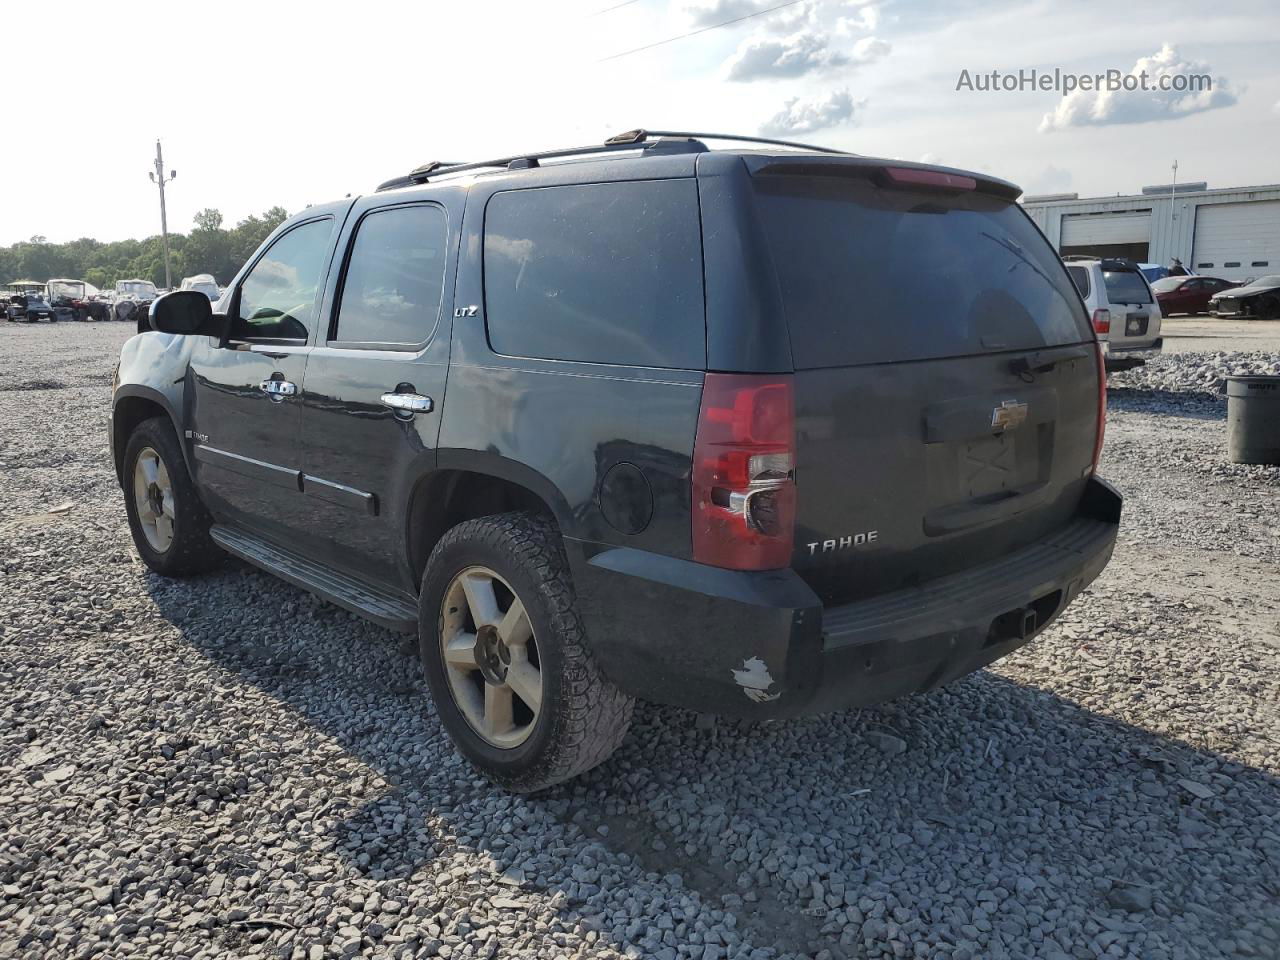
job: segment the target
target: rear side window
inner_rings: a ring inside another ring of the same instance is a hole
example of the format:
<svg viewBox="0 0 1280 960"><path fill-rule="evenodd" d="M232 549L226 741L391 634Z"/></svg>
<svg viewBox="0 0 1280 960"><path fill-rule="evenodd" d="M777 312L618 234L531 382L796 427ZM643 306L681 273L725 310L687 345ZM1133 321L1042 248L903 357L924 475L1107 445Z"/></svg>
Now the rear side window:
<svg viewBox="0 0 1280 960"><path fill-rule="evenodd" d="M1108 300L1113 303L1138 304L1151 302L1150 292L1143 277L1138 272L1123 270L1104 270L1103 274Z"/></svg>
<svg viewBox="0 0 1280 960"><path fill-rule="evenodd" d="M756 179L758 207L773 254L790 331L795 366L805 368L928 359L1077 343L1093 338L1080 299L1058 256L1018 205L975 191L956 195L882 188L866 180L848 178L763 176Z"/></svg>
<svg viewBox="0 0 1280 960"><path fill-rule="evenodd" d="M705 364L705 327L700 229L696 185L692 179L591 184L526 189L495 194L485 208L484 277L487 326L491 347L500 355L672 368L702 368Z"/></svg>
<svg viewBox="0 0 1280 960"><path fill-rule="evenodd" d="M1082 298L1088 298L1090 291L1090 281L1088 268L1081 266L1068 266L1067 270L1075 286L1079 292Z"/></svg>
<svg viewBox="0 0 1280 960"><path fill-rule="evenodd" d="M435 327L439 313L446 258L447 225L444 211L436 205L419 205L376 211L365 216L358 226L342 288L336 339L346 342L416 345L427 340Z"/></svg>

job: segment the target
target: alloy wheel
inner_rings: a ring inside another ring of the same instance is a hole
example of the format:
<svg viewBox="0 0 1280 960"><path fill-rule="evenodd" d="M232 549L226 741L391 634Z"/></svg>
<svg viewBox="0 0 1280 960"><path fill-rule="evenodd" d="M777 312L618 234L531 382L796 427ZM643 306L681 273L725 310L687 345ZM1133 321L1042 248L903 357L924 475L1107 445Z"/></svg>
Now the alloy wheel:
<svg viewBox="0 0 1280 960"><path fill-rule="evenodd" d="M133 482L134 499L139 523L149 545L158 553L165 553L173 543L175 507L173 489L167 469L157 452L152 447L144 447L139 453L135 463Z"/></svg>
<svg viewBox="0 0 1280 960"><path fill-rule="evenodd" d="M485 566L470 566L456 575L444 593L439 633L445 672L453 699L472 730L489 744L506 749L517 747L531 736L542 707L543 684L536 638L526 608L511 586L498 574Z"/></svg>

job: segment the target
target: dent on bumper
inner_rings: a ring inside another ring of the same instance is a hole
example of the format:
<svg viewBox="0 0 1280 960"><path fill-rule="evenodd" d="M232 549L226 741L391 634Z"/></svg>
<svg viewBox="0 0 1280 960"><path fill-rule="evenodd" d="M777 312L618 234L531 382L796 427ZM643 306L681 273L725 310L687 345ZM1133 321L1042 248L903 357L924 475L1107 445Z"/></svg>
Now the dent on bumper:
<svg viewBox="0 0 1280 960"><path fill-rule="evenodd" d="M626 548L592 551L590 545L566 541L578 588L579 605L595 654L607 676L624 690L644 699L730 716L772 718L811 714L873 703L942 685L996 660L1030 640L1047 625L1103 570L1113 552L1121 507L1120 494L1096 478L1088 486L1075 522L1053 536L991 564L867 601L824 609L816 594L791 570L751 573L724 570Z"/></svg>

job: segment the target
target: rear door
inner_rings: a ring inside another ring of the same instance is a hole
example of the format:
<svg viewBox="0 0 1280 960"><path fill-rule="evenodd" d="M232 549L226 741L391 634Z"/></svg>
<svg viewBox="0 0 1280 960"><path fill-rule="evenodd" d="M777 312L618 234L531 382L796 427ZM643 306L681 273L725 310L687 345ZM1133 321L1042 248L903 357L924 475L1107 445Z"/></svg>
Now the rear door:
<svg viewBox="0 0 1280 960"><path fill-rule="evenodd" d="M827 602L847 601L918 583L984 562L1037 540L1070 520L1090 472L1096 431L1098 376L1094 338L1076 290L1058 257L1019 207L1007 198L978 191L893 185L865 173L853 176L756 175L756 212L771 247L795 365L798 518L793 564Z"/></svg>
<svg viewBox="0 0 1280 960"><path fill-rule="evenodd" d="M298 529L297 549L365 580L411 593L415 587L407 562L408 505L416 482L434 467L449 352L449 310L454 254L465 193L460 189L434 191L432 199L407 202L378 195L356 202L338 249L346 251L327 298L323 327L307 366L299 423L303 453L301 488L309 509Z"/></svg>

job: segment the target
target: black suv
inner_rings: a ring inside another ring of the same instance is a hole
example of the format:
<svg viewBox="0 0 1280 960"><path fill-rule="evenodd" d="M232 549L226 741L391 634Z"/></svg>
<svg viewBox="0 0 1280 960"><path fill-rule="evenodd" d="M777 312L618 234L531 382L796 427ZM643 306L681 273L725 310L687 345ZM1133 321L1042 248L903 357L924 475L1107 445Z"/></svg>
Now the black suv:
<svg viewBox="0 0 1280 960"><path fill-rule="evenodd" d="M148 566L165 576L198 573L231 554L389 628L414 633L439 716L461 751L501 785L530 791L575 775L605 760L625 736L635 697L731 716L766 719L840 709L937 687L1008 654L1042 629L1105 567L1115 542L1121 497L1096 476L1106 402L1098 346L1078 294L1058 257L1018 205L1014 185L978 174L759 141L744 149L707 149L704 135L633 132L601 146L467 164L429 164L367 196L309 208L277 228L236 277L218 315L200 292L175 292L154 303L152 328L125 344L114 390L110 440L136 546Z"/></svg>

